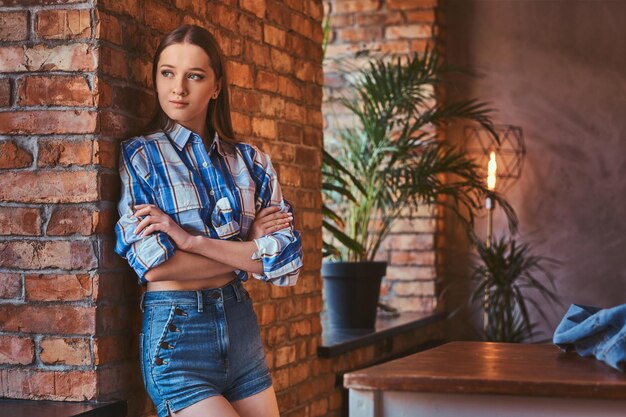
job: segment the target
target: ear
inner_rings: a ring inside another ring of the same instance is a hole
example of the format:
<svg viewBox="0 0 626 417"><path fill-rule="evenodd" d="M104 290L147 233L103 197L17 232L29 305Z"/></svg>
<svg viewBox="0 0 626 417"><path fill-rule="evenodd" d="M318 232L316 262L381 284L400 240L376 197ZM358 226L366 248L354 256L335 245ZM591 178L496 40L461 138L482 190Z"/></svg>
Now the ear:
<svg viewBox="0 0 626 417"><path fill-rule="evenodd" d="M219 94L221 91L222 78L220 77L216 82L216 95L220 95Z"/></svg>

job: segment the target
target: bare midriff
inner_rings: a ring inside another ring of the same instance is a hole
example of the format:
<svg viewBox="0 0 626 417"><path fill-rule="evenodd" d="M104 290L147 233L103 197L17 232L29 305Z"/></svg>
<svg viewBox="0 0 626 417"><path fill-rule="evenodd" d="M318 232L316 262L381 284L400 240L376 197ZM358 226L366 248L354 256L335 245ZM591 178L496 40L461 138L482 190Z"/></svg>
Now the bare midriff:
<svg viewBox="0 0 626 417"><path fill-rule="evenodd" d="M219 276L194 280L167 280L152 282L148 282L147 287L147 291L192 291L206 289L217 288L223 286L237 277L233 271Z"/></svg>

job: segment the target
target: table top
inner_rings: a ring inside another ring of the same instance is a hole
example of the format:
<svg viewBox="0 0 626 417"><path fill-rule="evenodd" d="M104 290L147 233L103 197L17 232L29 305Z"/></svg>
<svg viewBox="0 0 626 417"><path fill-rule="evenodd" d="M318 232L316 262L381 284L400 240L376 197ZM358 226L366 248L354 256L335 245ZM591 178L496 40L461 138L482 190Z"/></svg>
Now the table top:
<svg viewBox="0 0 626 417"><path fill-rule="evenodd" d="M448 393L499 394L510 395L618 399L626 399L626 375L593 358L582 358L576 353L564 353L557 346L546 344L516 344L477 342L451 342L438 347L389 362L345 374L344 386L351 389Z"/></svg>

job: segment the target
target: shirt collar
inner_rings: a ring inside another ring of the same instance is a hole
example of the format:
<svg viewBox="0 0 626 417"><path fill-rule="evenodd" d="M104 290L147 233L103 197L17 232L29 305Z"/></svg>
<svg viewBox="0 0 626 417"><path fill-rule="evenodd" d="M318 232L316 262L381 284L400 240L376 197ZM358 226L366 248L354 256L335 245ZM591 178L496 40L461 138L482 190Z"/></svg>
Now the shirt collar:
<svg viewBox="0 0 626 417"><path fill-rule="evenodd" d="M183 149L191 137L194 140L202 141L199 135L179 124L175 122L173 129L169 132L170 136L175 144L179 150ZM210 154L215 148L221 156L225 156L221 144L221 142L216 131L207 153Z"/></svg>

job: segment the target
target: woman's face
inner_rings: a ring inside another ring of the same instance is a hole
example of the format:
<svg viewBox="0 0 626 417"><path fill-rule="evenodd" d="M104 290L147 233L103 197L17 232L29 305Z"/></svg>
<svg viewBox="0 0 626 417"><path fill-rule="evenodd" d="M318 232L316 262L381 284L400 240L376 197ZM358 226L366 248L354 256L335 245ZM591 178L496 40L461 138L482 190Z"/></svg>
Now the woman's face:
<svg viewBox="0 0 626 417"><path fill-rule="evenodd" d="M169 45L162 52L157 63L156 86L160 106L170 119L201 135L206 131L206 116L209 102L219 91L220 85L215 79L215 74L211 67L209 57L201 47L187 43Z"/></svg>

